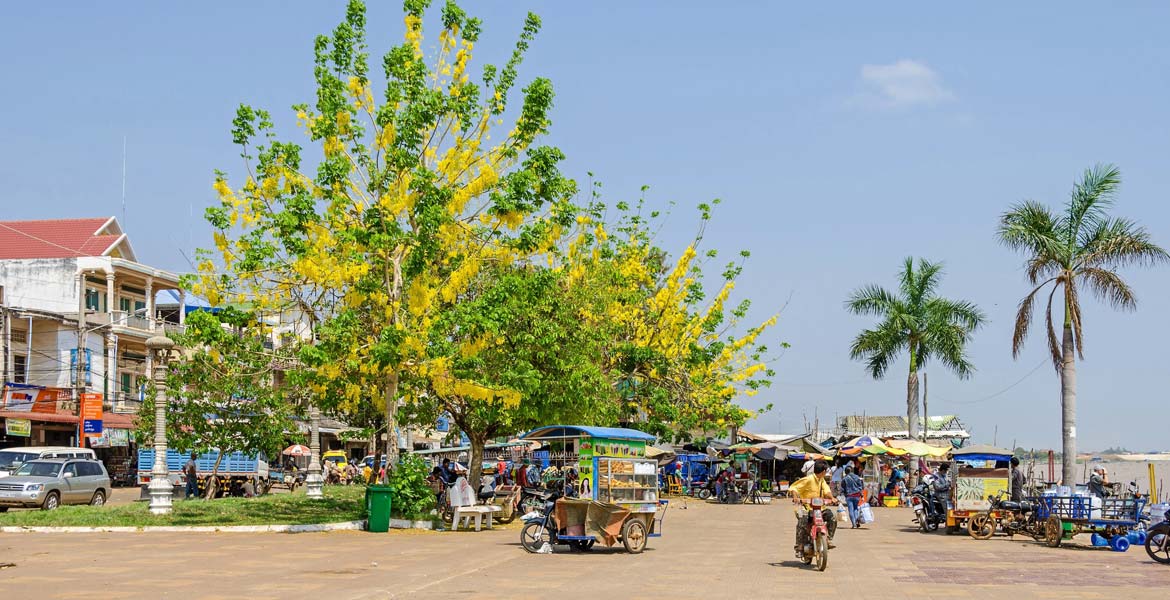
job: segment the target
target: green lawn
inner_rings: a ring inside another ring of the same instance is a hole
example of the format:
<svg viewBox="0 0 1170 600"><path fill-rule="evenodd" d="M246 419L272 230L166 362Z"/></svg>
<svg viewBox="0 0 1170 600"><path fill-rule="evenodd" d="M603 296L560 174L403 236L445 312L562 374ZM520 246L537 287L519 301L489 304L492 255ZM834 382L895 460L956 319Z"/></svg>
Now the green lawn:
<svg viewBox="0 0 1170 600"><path fill-rule="evenodd" d="M10 511L0 514L0 526L210 526L332 523L364 519L364 486L327 486L322 500L311 500L304 495L303 488L292 494L272 494L258 498L224 498L211 501L195 500L175 500L172 514L165 516L154 516L149 513L148 502L137 502L127 505L94 507L88 506L66 506L53 511L31 510Z"/></svg>

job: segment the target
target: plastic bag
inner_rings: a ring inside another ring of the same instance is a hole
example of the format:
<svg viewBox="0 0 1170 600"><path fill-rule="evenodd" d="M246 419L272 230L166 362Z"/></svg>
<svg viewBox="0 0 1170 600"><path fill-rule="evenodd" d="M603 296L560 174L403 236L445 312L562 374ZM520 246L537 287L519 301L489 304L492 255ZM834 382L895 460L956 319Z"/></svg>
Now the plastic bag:
<svg viewBox="0 0 1170 600"><path fill-rule="evenodd" d="M863 523L873 523L875 520L873 515L873 511L868 503L864 503L859 506L859 514Z"/></svg>
<svg viewBox="0 0 1170 600"><path fill-rule="evenodd" d="M473 489L465 477L459 477L448 491L450 504L454 507L463 506L470 506L475 504L475 494Z"/></svg>

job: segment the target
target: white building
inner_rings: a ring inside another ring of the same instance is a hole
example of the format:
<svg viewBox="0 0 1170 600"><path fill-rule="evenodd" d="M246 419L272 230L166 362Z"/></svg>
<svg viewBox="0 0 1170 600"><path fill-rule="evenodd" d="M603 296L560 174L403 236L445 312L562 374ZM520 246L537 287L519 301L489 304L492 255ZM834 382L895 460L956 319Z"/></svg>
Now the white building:
<svg viewBox="0 0 1170 600"><path fill-rule="evenodd" d="M27 440L8 439L0 445L76 443L76 393L93 392L105 394L106 424L130 428L130 415L139 409L139 388L150 374L151 366L145 343L147 338L181 326L186 310L168 310L165 319L155 307L155 297L161 290L180 290L177 275L139 263L128 238L113 217L103 218L0 222L0 379L8 390L24 385L44 387L60 399L55 407L38 406L24 414L14 414L8 402L0 403L0 418L21 418L33 421L33 435ZM80 387L73 380L80 361L83 377ZM177 291L180 307L184 307L183 292Z"/></svg>

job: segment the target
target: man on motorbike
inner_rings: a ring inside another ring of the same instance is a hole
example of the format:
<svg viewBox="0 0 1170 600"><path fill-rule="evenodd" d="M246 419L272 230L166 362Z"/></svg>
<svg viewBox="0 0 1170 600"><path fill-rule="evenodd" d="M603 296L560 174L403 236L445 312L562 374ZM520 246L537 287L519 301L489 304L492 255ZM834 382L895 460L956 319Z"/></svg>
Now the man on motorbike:
<svg viewBox="0 0 1170 600"><path fill-rule="evenodd" d="M838 504L825 477L828 467L824 461L816 461L810 474L800 479L790 487L790 495L795 503L806 507L813 498L821 498L825 500L825 506L822 510L823 517L827 525L830 539L829 548L836 548L832 542L837 526L835 513L829 506ZM808 510L797 510L798 521L795 550L800 554L803 541L808 529Z"/></svg>
<svg viewBox="0 0 1170 600"><path fill-rule="evenodd" d="M947 515L947 500L949 497L950 483L947 477L950 465L949 463L942 463L937 470L932 485L934 493L936 507L939 515Z"/></svg>

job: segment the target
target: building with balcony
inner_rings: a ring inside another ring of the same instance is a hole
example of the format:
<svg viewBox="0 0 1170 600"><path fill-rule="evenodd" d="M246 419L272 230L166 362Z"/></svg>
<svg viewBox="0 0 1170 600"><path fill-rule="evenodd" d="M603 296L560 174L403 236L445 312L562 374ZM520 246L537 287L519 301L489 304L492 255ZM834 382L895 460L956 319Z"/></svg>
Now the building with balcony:
<svg viewBox="0 0 1170 600"><path fill-rule="evenodd" d="M0 379L6 387L4 402L0 402L0 419L22 418L34 421L30 437L15 440L7 429L0 429L0 446L77 444L77 401L80 393L103 393L107 429L129 429L140 404L140 391L152 372L145 341L150 337L182 327L186 312L185 295L175 274L139 262L128 238L114 217L28 221L0 221ZM56 406L38 406L24 414L11 410L8 389L48 391L35 396ZM161 311L155 298L165 291L178 301Z"/></svg>

